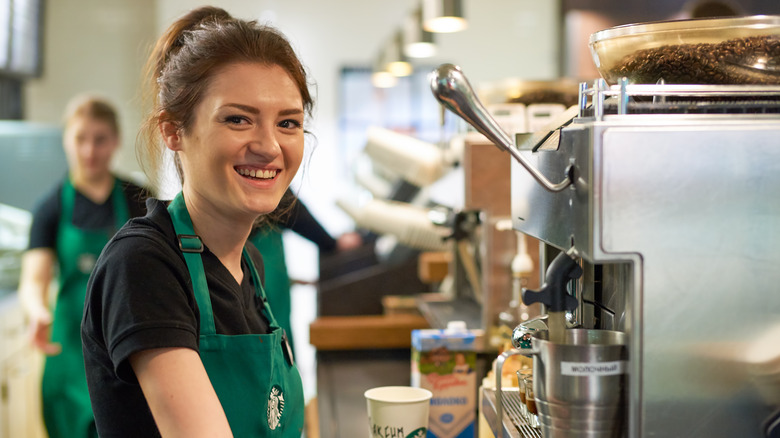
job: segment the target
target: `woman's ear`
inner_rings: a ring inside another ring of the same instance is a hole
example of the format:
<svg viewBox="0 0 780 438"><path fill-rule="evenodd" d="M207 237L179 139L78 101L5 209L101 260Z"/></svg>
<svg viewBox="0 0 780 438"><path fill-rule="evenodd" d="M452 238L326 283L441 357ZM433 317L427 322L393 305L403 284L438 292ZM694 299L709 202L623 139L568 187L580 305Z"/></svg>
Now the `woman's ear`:
<svg viewBox="0 0 780 438"><path fill-rule="evenodd" d="M158 124L162 138L168 149L175 151L181 151L181 141L180 130L177 124L173 122L169 121L163 121Z"/></svg>

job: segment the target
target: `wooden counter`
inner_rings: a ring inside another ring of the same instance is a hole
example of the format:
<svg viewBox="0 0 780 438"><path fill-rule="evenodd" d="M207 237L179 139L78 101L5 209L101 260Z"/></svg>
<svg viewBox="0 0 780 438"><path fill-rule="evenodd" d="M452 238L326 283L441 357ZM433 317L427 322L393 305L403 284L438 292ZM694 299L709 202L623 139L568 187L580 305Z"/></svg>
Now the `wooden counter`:
<svg viewBox="0 0 780 438"><path fill-rule="evenodd" d="M430 328L426 320L422 315L402 314L397 315L326 316L315 319L310 325L310 343L318 350L349 350L372 349L411 348L411 330Z"/></svg>

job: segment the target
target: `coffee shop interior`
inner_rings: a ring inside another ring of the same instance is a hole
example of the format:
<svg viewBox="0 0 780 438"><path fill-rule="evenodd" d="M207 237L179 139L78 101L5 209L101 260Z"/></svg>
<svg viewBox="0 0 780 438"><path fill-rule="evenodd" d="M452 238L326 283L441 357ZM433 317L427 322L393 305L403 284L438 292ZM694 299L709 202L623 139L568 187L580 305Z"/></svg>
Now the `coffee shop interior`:
<svg viewBox="0 0 780 438"><path fill-rule="evenodd" d="M303 162L291 188L330 236L358 233L361 245L342 251L322 253L314 243L286 228L282 234L291 293L295 361L302 376L306 407L304 434L307 438L385 437L370 427L365 392L379 386L415 386L431 390L427 437L780 437L780 322L779 274L780 164L780 5L777 0L398 0L390 2L350 0L212 0L234 16L272 24L286 34L310 74L315 105ZM136 158L136 136L145 112L140 94L143 66L151 45L170 23L203 0L0 0L0 438L44 438L40 392L44 356L29 344L26 319L16 292L35 202L67 174L61 113L74 94L96 93L118 106L122 145L111 164L115 173L142 186L148 182ZM711 82L704 65L688 65L706 45L713 51L741 38L752 67L734 66L732 53L706 55L724 64L725 81ZM669 61L662 79L636 77L630 67L684 52L686 59ZM454 28L429 28L426 19L447 13ZM647 59L615 67L622 57L644 48ZM180 188L171 182L158 196L170 200ZM700 108L688 114L670 114L682 106L693 107ZM674 68L687 70L683 79L675 78Z"/></svg>

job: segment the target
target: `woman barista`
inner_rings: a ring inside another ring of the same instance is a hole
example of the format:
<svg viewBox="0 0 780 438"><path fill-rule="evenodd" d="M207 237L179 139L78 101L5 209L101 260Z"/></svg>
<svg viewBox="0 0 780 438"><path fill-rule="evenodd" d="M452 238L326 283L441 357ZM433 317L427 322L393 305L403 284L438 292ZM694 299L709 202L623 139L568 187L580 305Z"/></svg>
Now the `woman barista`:
<svg viewBox="0 0 780 438"><path fill-rule="evenodd" d="M287 40L273 28L233 18L222 9L207 7L195 9L171 25L158 42L150 60L151 95L156 97L155 107L147 122L146 169L157 169L162 152L156 149L160 139L174 153L183 188L170 204L150 199L148 216L130 221L107 245L90 280L81 330L90 393L99 434L112 437L169 436L198 437L251 436L300 437L303 426L303 392L299 372L266 300L262 284L262 260L256 248L245 243L257 219L275 209L301 164L304 147L304 118L313 107L304 70Z"/></svg>
<svg viewBox="0 0 780 438"><path fill-rule="evenodd" d="M119 145L119 130L116 111L108 102L94 97L81 96L72 100L66 110L63 143L69 167L68 176L40 201L34 211L29 246L23 257L20 296L30 322L33 345L48 355L45 363L42 382L42 400L44 421L50 438L97 436L86 384L81 345L80 331L87 281L100 251L114 233L132 216L141 216L145 214L141 188L114 176L109 169L111 159ZM49 285L56 274L60 282L53 314L49 311Z"/></svg>

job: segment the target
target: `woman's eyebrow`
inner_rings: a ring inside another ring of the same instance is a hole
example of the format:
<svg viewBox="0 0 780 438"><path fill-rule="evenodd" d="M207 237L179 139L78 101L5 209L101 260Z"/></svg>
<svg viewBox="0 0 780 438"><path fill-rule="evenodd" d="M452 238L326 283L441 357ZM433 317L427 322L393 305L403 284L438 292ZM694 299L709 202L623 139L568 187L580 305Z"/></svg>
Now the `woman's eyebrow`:
<svg viewBox="0 0 780 438"><path fill-rule="evenodd" d="M257 108L252 106L236 103L228 103L221 106L221 108L231 107L236 108L249 113L254 114L259 114L260 110ZM283 116L303 114L303 110L300 108L292 108L288 109L280 110L279 115Z"/></svg>
<svg viewBox="0 0 780 438"><path fill-rule="evenodd" d="M288 115L294 115L303 114L303 110L299 108L290 108L292 109L287 109L279 111L279 115L287 116Z"/></svg>
<svg viewBox="0 0 780 438"><path fill-rule="evenodd" d="M247 112L254 114L259 114L260 110L257 108L252 106L235 103L228 103L223 105L219 108L233 107L241 110Z"/></svg>

